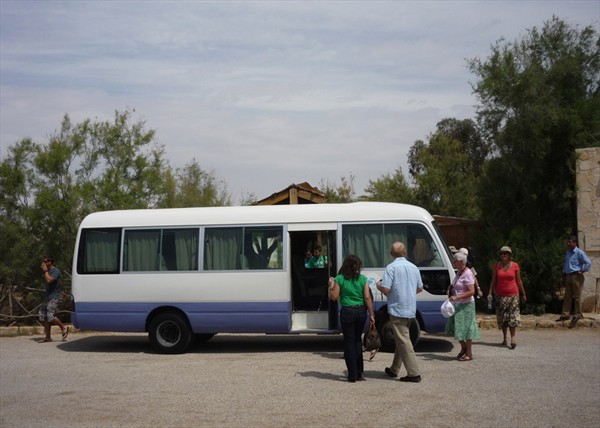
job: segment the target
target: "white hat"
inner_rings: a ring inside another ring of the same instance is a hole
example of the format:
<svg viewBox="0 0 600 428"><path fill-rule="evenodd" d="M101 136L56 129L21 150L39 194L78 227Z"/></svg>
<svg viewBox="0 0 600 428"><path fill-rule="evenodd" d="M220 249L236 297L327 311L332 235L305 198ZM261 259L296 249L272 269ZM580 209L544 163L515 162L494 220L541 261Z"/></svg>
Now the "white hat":
<svg viewBox="0 0 600 428"><path fill-rule="evenodd" d="M508 246L502 246L500 250L498 252L499 254L504 253L508 253L512 255L512 251L510 247Z"/></svg>
<svg viewBox="0 0 600 428"><path fill-rule="evenodd" d="M441 311L442 315L446 318L449 318L455 314L455 308L451 301L447 298L441 306Z"/></svg>
<svg viewBox="0 0 600 428"><path fill-rule="evenodd" d="M463 247L459 249L458 252L460 252L466 255L467 257L469 253L467 249Z"/></svg>

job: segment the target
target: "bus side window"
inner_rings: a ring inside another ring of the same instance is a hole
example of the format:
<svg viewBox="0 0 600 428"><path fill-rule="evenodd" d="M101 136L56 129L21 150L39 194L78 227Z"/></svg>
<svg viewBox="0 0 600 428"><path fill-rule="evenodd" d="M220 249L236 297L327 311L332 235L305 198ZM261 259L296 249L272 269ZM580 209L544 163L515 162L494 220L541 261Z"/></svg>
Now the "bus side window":
<svg viewBox="0 0 600 428"><path fill-rule="evenodd" d="M271 227L241 227L219 228L206 228L204 248L204 270L211 270L282 269L283 263L282 226L275 226Z"/></svg>
<svg viewBox="0 0 600 428"><path fill-rule="evenodd" d="M282 227L249 227L245 228L244 247L244 259L248 264L247 269L282 269Z"/></svg>
<svg viewBox="0 0 600 428"><path fill-rule="evenodd" d="M185 229L165 229L163 232L161 247L161 263L160 270L179 271L198 270L198 252L199 228L187 228Z"/></svg>
<svg viewBox="0 0 600 428"><path fill-rule="evenodd" d="M409 226L409 231L408 254L410 260L419 267L443 267L443 262L440 253L429 232L424 226L414 224Z"/></svg>
<svg viewBox="0 0 600 428"><path fill-rule="evenodd" d="M243 257L242 247L243 237L243 228L239 227L230 227L228 228L206 228L205 232L204 249L204 263L203 265L205 270L241 270Z"/></svg>
<svg viewBox="0 0 600 428"><path fill-rule="evenodd" d="M119 273L120 246L121 236L121 229L92 229L82 230L78 251L77 270L78 274L96 274Z"/></svg>

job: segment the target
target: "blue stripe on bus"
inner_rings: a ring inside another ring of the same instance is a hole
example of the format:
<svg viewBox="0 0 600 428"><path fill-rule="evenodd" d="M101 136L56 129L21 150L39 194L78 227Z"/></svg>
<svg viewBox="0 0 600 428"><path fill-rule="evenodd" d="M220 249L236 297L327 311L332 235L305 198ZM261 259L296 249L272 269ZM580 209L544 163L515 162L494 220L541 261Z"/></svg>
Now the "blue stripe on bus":
<svg viewBox="0 0 600 428"><path fill-rule="evenodd" d="M128 332L144 332L148 316L154 309L169 307L175 308L185 313L194 333L288 333L291 329L291 302L184 302L118 302L77 302L72 320L77 329L86 330Z"/></svg>
<svg viewBox="0 0 600 428"><path fill-rule="evenodd" d="M156 308L172 307L180 310L186 314L195 333L289 333L291 329L291 302L231 302L227 303L203 302L190 303L166 302L162 303L124 302L119 303L107 302L76 302L76 311L70 316L75 328L83 330L130 332L144 332L148 315ZM422 318L424 330L430 333L444 332L446 320L440 313L441 301L417 301L417 308ZM375 310L379 308L383 302L375 302Z"/></svg>
<svg viewBox="0 0 600 428"><path fill-rule="evenodd" d="M417 309L421 314L424 326L424 330L429 333L443 333L445 330L445 325L447 321L441 313L441 306L444 301L417 301Z"/></svg>

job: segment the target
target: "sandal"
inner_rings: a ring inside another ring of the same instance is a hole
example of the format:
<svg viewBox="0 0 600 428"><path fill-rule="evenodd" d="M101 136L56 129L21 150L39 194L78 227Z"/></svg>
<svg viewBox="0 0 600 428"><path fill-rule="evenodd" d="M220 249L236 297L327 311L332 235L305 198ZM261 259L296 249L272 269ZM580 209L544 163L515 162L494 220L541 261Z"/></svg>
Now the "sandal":
<svg viewBox="0 0 600 428"><path fill-rule="evenodd" d="M66 341L67 338L70 332L70 328L68 327L67 326L65 330L62 334L62 341Z"/></svg>
<svg viewBox="0 0 600 428"><path fill-rule="evenodd" d="M515 342L512 342L510 346L510 349L515 349L517 345Z"/></svg>
<svg viewBox="0 0 600 428"><path fill-rule="evenodd" d="M466 356L467 350L462 349L457 356L456 359L460 360L465 354Z"/></svg>
<svg viewBox="0 0 600 428"><path fill-rule="evenodd" d="M457 360L462 361L471 361L473 360L473 356L471 355L466 354Z"/></svg>

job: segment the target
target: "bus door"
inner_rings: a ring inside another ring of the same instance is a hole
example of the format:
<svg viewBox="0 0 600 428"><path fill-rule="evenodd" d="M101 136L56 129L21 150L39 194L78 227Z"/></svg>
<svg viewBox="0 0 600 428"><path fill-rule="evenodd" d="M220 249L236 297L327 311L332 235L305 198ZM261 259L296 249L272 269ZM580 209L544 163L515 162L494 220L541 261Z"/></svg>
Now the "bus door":
<svg viewBox="0 0 600 428"><path fill-rule="evenodd" d="M290 238L292 302L292 331L325 331L337 329L337 302L329 301L328 290L328 281L331 276L335 276L337 269L335 242L335 224L311 224L301 225L295 224L288 227Z"/></svg>

